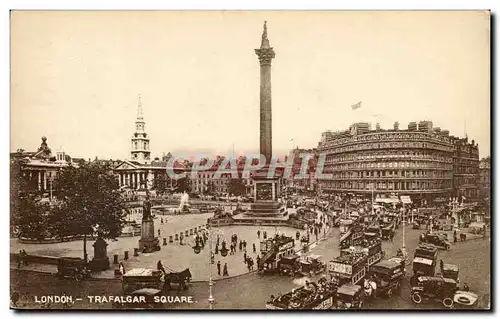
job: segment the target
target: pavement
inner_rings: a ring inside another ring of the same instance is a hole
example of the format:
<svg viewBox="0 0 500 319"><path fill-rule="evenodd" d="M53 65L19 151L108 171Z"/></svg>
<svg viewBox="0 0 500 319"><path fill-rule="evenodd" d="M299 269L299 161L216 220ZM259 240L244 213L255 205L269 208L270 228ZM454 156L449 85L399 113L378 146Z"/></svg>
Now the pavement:
<svg viewBox="0 0 500 319"><path fill-rule="evenodd" d="M96 296L121 295L121 282L117 280L98 280L77 282L67 279L59 279L49 274L11 269L11 290L18 292L20 296L19 307L26 309L34 308L39 309L42 305L35 303L35 296L50 295L67 295L83 299L70 306L74 309L111 309L112 305L108 303L90 303L87 296ZM216 282L213 288L213 294L215 298L215 309L250 309L261 310L265 308L265 304L271 294L284 293L300 286L302 282L286 276L272 275L262 276L253 272L236 277L222 279ZM439 251L439 258L448 263L454 263L459 265L461 283L468 283L472 291L480 295L480 307L487 308L490 295L490 241L486 239L453 244L449 251ZM405 278L400 295L394 295L390 299L378 298L365 304L365 309L443 309L440 304L430 302L417 305L411 302L409 292L409 278ZM183 309L208 309L208 300L209 290L207 282L196 282L190 284L189 290L183 292L171 291L168 295L182 295L191 296L195 302L194 304L165 304L164 308ZM313 253L322 255L325 262L338 254L338 229L333 229L333 235L318 243ZM397 230L394 242L384 241L383 245L387 256L391 256L402 245L402 231L401 227ZM407 228L406 235L407 248L411 257L418 243L418 237L421 232ZM52 308L60 308L60 305L53 305Z"/></svg>
<svg viewBox="0 0 500 319"><path fill-rule="evenodd" d="M109 241L108 252L111 263L113 254L119 254L119 261L124 263L125 270L133 268L156 268L157 262L161 259L163 266L179 271L189 267L193 281L209 281L209 256L207 244L197 255L192 248L195 244L193 235L184 239L184 245L175 243L162 246L160 251L152 253L139 253L139 256L133 256L133 248L137 246L138 236L133 237L122 237L115 241ZM226 239L227 247L229 247L231 235L237 234L239 240L245 240L247 244L247 256L255 259L260 251L260 241L265 230L269 238L278 232L294 238L298 229L285 227L261 226L227 226L215 228L221 234L220 242ZM11 252L17 252L21 249L25 249L28 254L58 257L81 257L83 253L83 241L78 241L50 244L23 244L11 239ZM166 233L170 234L176 231L192 228L193 225L203 225L211 214L202 214L200 215L185 215L169 216L167 224L161 224L159 217L155 221L155 231L159 228L161 233ZM218 272L217 261L221 262L221 269L227 263L229 277L238 276L250 272L244 260L245 252L238 249L236 254L223 257L219 254L215 254L215 264L211 265L212 279L217 280L223 278ZM31 264L21 266L22 269L49 273L57 273L57 265L52 265L31 263ZM111 279L115 278L114 270L119 266L111 264L111 270L92 273L93 279ZM317 244L315 236L312 235L309 249L313 251ZM318 239L322 240L327 236L332 236L326 227ZM300 251L302 247L299 241L295 240L295 251ZM123 260L125 250L129 250L129 260ZM18 268L17 263L11 262L11 268ZM93 242L89 241L86 245L91 249ZM259 229L261 234L260 239L256 236ZM253 243L256 247L256 253L253 252ZM301 231L301 236L306 232ZM89 260L93 256L89 254Z"/></svg>
<svg viewBox="0 0 500 319"><path fill-rule="evenodd" d="M226 257L230 275L242 274L230 278L214 275L215 283L213 289L215 300L215 309L265 309L265 304L271 294L285 293L302 285L306 278L294 280L287 276L271 275L260 275L245 268L242 257L243 253L238 251L236 255ZM83 299L70 306L74 309L112 309L111 303L90 303L86 296L106 295L122 295L120 280L90 280L79 282L67 279L61 279L49 274L31 271L31 264L20 270L11 266L11 290L18 292L21 296L19 306L23 308L41 308L40 304L35 303L34 296L64 294ZM462 242L452 243L450 251L440 250L438 258L447 263L457 264L461 270L459 276L461 284L467 283L472 291L480 296L480 307L487 308L491 294L491 264L490 237ZM365 309L443 309L440 304L431 302L418 305L411 303L409 279L412 270L410 264L407 269L407 278L403 281L401 293L388 299L378 298L365 304ZM208 282L192 282L188 290L183 292L171 291L170 295L189 295L195 300L195 304L165 304L164 308L185 309L208 309ZM314 249L307 254L322 255L322 260L326 262L339 255L338 241L339 237L339 228L332 228L326 236L313 245ZM196 265L207 265L208 257L205 250L196 256L189 247L177 247L179 254L170 263L180 260L179 256L189 257L191 271L195 280ZM250 244L258 241L256 234L257 226L230 226L221 228L227 238L235 231ZM402 226L397 229L393 241L383 241L383 247L387 258L396 254L397 249L403 246L403 233ZM414 230L408 225L405 229L405 245L411 259L418 244L418 236L426 230ZM266 229L269 235L274 233L274 227L260 227L261 231ZM157 256L151 257L152 268L156 266ZM216 269L212 267L212 272L216 275ZM62 306L53 304L54 309ZM280 228L286 234L288 230ZM296 230L292 230L293 236ZM133 259L129 265L133 265Z"/></svg>

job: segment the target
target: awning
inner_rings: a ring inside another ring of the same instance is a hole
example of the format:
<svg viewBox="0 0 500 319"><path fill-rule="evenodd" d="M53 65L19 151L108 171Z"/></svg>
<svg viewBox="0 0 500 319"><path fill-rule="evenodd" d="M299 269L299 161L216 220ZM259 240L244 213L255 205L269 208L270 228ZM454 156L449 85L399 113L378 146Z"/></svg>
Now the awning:
<svg viewBox="0 0 500 319"><path fill-rule="evenodd" d="M411 204L412 202L411 198L408 196L400 196L401 202L405 204Z"/></svg>

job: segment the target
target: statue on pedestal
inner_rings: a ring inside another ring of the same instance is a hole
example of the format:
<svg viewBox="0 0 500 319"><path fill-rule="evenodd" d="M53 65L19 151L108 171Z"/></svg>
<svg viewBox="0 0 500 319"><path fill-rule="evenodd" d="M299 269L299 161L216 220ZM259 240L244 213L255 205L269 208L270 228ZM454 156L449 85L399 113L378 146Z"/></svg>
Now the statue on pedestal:
<svg viewBox="0 0 500 319"><path fill-rule="evenodd" d="M160 250L159 242L159 238L155 237L154 228L154 222L151 213L151 204L150 199L149 192L150 191L146 190L146 198L143 204L143 208L141 232L141 238L139 241L139 250L143 252L151 252Z"/></svg>
<svg viewBox="0 0 500 319"><path fill-rule="evenodd" d="M143 216L142 220L150 220L152 219L151 212L151 204L150 199L149 190L146 190L146 199L144 200L143 207Z"/></svg>

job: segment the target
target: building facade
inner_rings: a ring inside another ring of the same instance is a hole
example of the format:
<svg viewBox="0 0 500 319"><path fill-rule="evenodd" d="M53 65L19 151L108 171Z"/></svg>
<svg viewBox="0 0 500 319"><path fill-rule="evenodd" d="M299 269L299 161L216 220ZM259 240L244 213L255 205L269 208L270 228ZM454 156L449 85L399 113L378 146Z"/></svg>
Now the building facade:
<svg viewBox="0 0 500 319"><path fill-rule="evenodd" d="M225 172L221 174L216 174L224 159L222 156L218 156L214 161L214 165L210 169L196 172L194 176L190 172L188 173L191 184L191 191L203 195L213 195L234 194L232 189L237 183L233 181L233 175L237 175L240 185L245 188L244 192L245 194L250 194L253 187L253 181L250 176L244 177L243 173L246 157L239 157L236 162L237 169L234 172L229 170L230 166L227 166ZM207 164L202 161L202 165Z"/></svg>
<svg viewBox="0 0 500 319"><path fill-rule="evenodd" d="M318 158L318 154L317 149L304 149L297 147L294 149L292 149L285 160L287 162L289 158L293 158L293 164L291 173L289 177L285 175L284 183L290 191L299 190L312 191L316 189L317 182L316 177L315 170L317 163ZM306 159L308 163L305 171L301 176L302 164ZM305 158L307 155L307 159Z"/></svg>
<svg viewBox="0 0 500 319"><path fill-rule="evenodd" d="M480 163L479 164L480 175L479 190L479 196L482 200L487 201L489 201L491 192L490 185L491 187L491 160L489 156L488 157L481 159Z"/></svg>
<svg viewBox="0 0 500 319"><path fill-rule="evenodd" d="M411 122L406 130L400 130L397 121L392 130L382 130L378 124L375 130L371 130L371 125L367 123L354 123L348 130L337 132L324 132L318 146L318 152L326 155L323 173L332 174L332 178L319 180L320 186L323 192L366 194L372 193L372 186L377 194L389 194L408 195L414 200L424 199L428 201L446 201L454 192L454 187L469 189L469 183L473 183L473 179L467 180L460 184L455 182L459 175L455 174L456 164L455 158L465 158L464 152L457 153L464 148L458 146L457 138L450 136L449 131L433 127L431 121L423 121L419 123ZM472 157L477 153L477 145L465 141L464 147ZM474 174L474 160L468 157L467 174Z"/></svg>
<svg viewBox="0 0 500 319"><path fill-rule="evenodd" d="M150 190L159 188L159 183L166 183L161 187L174 192L178 184L178 180L171 178L167 172L167 165L169 165L168 161L161 161L156 159L148 164L142 164L135 161L122 161L114 170L114 172L117 176L120 187L135 190L141 190L146 189ZM187 170L181 163L176 162L175 161L169 169L179 175Z"/></svg>
<svg viewBox="0 0 500 319"><path fill-rule="evenodd" d="M27 182L28 191L40 191L48 194L54 192L53 185L59 171L64 167L70 165L77 166L85 162L83 159L72 158L63 151L58 151L54 156L48 145L46 137L42 137L42 143L36 152L27 152L21 149L14 153L11 153L11 162L16 160L21 162L22 175Z"/></svg>
<svg viewBox="0 0 500 319"><path fill-rule="evenodd" d="M473 139L470 143L467 137L465 138L453 138L454 151L453 158L453 196L460 198L465 197L465 199L477 199L479 195L479 153L478 146Z"/></svg>

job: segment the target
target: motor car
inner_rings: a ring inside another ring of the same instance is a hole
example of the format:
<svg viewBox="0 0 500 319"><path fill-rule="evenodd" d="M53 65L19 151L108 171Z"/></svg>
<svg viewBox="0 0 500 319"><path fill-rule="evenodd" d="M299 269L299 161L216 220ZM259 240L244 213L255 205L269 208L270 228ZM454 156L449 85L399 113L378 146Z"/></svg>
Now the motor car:
<svg viewBox="0 0 500 319"><path fill-rule="evenodd" d="M432 244L439 248L448 250L452 247L451 246L450 242L443 237L438 234L429 233L427 234L422 234L419 239L419 241L425 243Z"/></svg>
<svg viewBox="0 0 500 319"><path fill-rule="evenodd" d="M455 294L458 290L457 282L451 278L437 277L425 276L421 276L416 279L416 283L411 289L411 298L414 303L419 304L426 300L433 300L442 303L445 307L450 308L453 306Z"/></svg>
<svg viewBox="0 0 500 319"><path fill-rule="evenodd" d="M336 296L336 309L362 309L364 296L364 292L361 286L349 284L345 284L338 288Z"/></svg>
<svg viewBox="0 0 500 319"><path fill-rule="evenodd" d="M405 274L404 269L404 262L402 262L398 259L395 258L391 260L384 260L377 263L371 266L369 275L377 284L377 295L390 297L394 292L400 292L401 282L403 279Z"/></svg>

